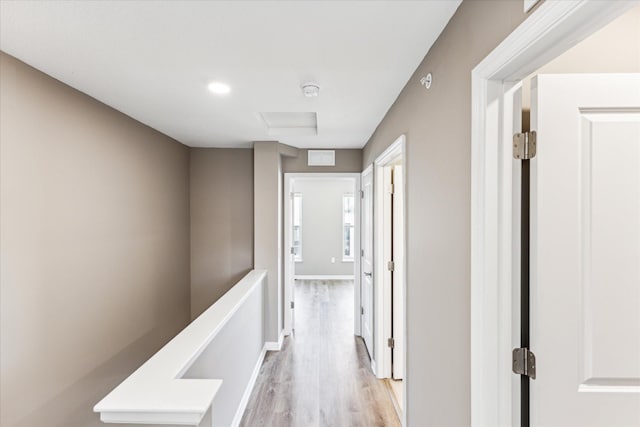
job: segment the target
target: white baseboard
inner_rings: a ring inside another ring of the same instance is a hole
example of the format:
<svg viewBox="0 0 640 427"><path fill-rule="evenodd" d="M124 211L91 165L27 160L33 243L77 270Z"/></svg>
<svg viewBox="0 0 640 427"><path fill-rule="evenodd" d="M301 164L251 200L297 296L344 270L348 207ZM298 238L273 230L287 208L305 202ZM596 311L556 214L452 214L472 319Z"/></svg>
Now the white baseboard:
<svg viewBox="0 0 640 427"><path fill-rule="evenodd" d="M303 280L354 280L354 275L294 275L294 279Z"/></svg>
<svg viewBox="0 0 640 427"><path fill-rule="evenodd" d="M277 342L271 342L269 341L265 342L265 347L267 351L280 351L282 347L285 335L285 331L283 329L280 334Z"/></svg>
<svg viewBox="0 0 640 427"><path fill-rule="evenodd" d="M231 425L233 427L239 426L245 411L257 379L262 365L267 351L267 347L265 343L256 363L253 371L249 381L246 387L243 395L238 407Z"/></svg>

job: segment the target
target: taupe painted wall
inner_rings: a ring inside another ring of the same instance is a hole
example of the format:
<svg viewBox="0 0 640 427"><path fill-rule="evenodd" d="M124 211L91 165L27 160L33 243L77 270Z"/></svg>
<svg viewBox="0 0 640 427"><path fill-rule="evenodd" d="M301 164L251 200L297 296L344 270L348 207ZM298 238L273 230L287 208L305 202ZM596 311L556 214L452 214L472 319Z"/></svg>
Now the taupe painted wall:
<svg viewBox="0 0 640 427"><path fill-rule="evenodd" d="M633 8L547 64L542 67L523 81L522 97L523 107L526 111L530 109L530 77L541 74L594 73L627 73L640 72L640 5ZM525 120L528 124L528 115Z"/></svg>
<svg viewBox="0 0 640 427"><path fill-rule="evenodd" d="M294 181L293 191L302 195L302 246L303 262L295 262L295 275L354 275L354 261L342 261L343 241L343 220L342 216L343 202L343 196L348 193L354 194L355 188L353 180L333 180L323 178L319 179L298 179ZM331 257L335 257L335 262L331 263Z"/></svg>
<svg viewBox="0 0 640 427"><path fill-rule="evenodd" d="M616 73L637 72L640 67L640 4L613 21L566 52L542 67L535 73Z"/></svg>
<svg viewBox="0 0 640 427"><path fill-rule="evenodd" d="M91 412L93 405L189 321L189 153L186 147L1 52L0 57L0 253L0 375L1 379L0 426L100 426L99 416Z"/></svg>
<svg viewBox="0 0 640 427"><path fill-rule="evenodd" d="M267 288L265 298L267 302L265 313L265 341L276 342L282 329L282 318L278 316L278 304L282 304L283 297L281 276L282 260L281 254L282 236L281 232L282 212L282 178L280 144L276 142L256 142L253 149L254 157L254 258L255 269L267 269Z"/></svg>
<svg viewBox="0 0 640 427"><path fill-rule="evenodd" d="M278 305L284 306L284 294L282 278L284 256L283 252L283 172L360 172L362 155L362 150L336 150L336 165L332 167L307 167L307 150L301 150L273 141L261 141L254 144L254 268L267 270L267 309L265 313L265 341L276 342L283 328L283 311L278 317Z"/></svg>
<svg viewBox="0 0 640 427"><path fill-rule="evenodd" d="M297 151L297 157L283 157L283 171L286 173L335 173L350 172L357 173L361 172L362 158L362 149L339 149L335 150L336 163L334 167L314 166L307 166L308 154L308 150L301 149Z"/></svg>
<svg viewBox="0 0 640 427"><path fill-rule="evenodd" d="M470 419L470 254L471 70L513 30L525 19L522 1L464 1L405 87L364 149L362 168L366 167L402 133L407 137L406 171L407 175L407 357L407 420L409 426L469 426ZM433 72L433 86L428 91L418 83L427 72Z"/></svg>
<svg viewBox="0 0 640 427"><path fill-rule="evenodd" d="M194 319L219 298L253 268L253 149L244 149L192 148L190 152L191 165L190 170L191 258L191 315Z"/></svg>

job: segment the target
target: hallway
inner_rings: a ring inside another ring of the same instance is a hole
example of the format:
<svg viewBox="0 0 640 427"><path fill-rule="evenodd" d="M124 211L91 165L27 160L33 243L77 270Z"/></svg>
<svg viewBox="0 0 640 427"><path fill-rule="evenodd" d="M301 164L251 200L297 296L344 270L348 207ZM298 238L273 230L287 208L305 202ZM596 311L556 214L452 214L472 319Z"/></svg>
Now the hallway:
<svg viewBox="0 0 640 427"><path fill-rule="evenodd" d="M369 358L362 339L353 335L353 281L304 280L296 282L295 296L296 306L295 333L284 341L283 349L279 352L268 352L241 423L243 427L266 426L400 426L399 421L390 398L388 389L384 382L375 378L371 371Z"/></svg>

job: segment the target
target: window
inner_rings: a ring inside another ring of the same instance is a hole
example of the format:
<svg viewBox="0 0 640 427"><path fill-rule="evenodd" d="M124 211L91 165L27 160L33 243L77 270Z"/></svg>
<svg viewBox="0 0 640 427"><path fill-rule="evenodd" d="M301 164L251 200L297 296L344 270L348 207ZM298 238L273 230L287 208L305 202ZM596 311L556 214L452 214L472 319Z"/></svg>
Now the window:
<svg viewBox="0 0 640 427"><path fill-rule="evenodd" d="M354 194L345 194L343 198L343 261L354 261L355 229L355 219L354 198Z"/></svg>
<svg viewBox="0 0 640 427"><path fill-rule="evenodd" d="M302 255L302 193L293 193L292 208L293 208L292 237L292 244L294 257L294 261L299 262L303 262Z"/></svg>

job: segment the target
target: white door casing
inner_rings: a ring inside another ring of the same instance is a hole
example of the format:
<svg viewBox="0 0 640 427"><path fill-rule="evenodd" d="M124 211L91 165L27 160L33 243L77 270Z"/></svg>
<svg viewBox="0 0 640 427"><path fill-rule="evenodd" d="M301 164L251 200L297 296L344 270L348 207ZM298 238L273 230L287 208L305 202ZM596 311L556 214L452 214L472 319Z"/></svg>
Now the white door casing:
<svg viewBox="0 0 640 427"><path fill-rule="evenodd" d="M472 107L471 250L471 425L492 427L518 425L513 421L519 419L519 381L511 372L511 352L514 332L518 330L518 324L508 319L517 319L519 305L514 303L514 276L517 277L518 259L516 240L513 228L518 220L518 165L511 158L511 139L516 127L512 127L512 105L515 101L514 83L519 81L636 5L638 1L611 0L607 1L547 1L542 3L504 40L473 69L471 77L472 95Z"/></svg>
<svg viewBox="0 0 640 427"><path fill-rule="evenodd" d="M374 314L375 354L375 366L374 373L379 378L392 378L392 350L388 345L388 338L392 337L392 275L388 268L388 263L391 259L392 254L391 243L392 218L391 211L391 195L388 190L391 185L391 170L394 164L404 164L405 160L404 156L406 139L402 134L381 154L377 157L374 163L375 178L374 183L374 259L374 302L375 310ZM406 306L406 283L402 282L403 290L404 306ZM406 326L400 345L406 346ZM399 266L406 272L406 263L403 259L397 261L403 265ZM403 174L403 180L406 186L406 176ZM406 360L402 360L403 365L406 366ZM407 385L403 383L403 390ZM402 356L406 355L403 349ZM403 397L407 397L405 392Z"/></svg>
<svg viewBox="0 0 640 427"><path fill-rule="evenodd" d="M286 273L284 280L287 280L290 288L290 302L285 302L285 310L289 310L291 316L290 327L290 331L292 334L295 330L295 289L296 291L294 275L295 277L295 255L293 252L293 219L289 225L289 240L286 240L285 249L285 262L288 263L288 270L291 274L287 276ZM293 218L294 209L295 207L293 201L294 195L294 192L285 193L285 197L289 197L290 201L288 209L289 218ZM287 252L288 249L288 256Z"/></svg>
<svg viewBox="0 0 640 427"><path fill-rule="evenodd" d="M293 182L292 177L285 173L284 182L284 222L283 226L284 242L284 272L283 276L284 298L284 302L283 306L284 314L283 331L284 335L289 335L293 332L294 324L294 310L293 305L295 288L294 284L295 262L292 252L293 242L293 234L292 230L293 224Z"/></svg>
<svg viewBox="0 0 640 427"><path fill-rule="evenodd" d="M393 170L393 236L392 241L394 266L392 283L393 283L392 295L393 303L393 316L392 333L394 340L392 374L392 378L398 380L404 378L404 283L404 191L403 168L401 165L394 165Z"/></svg>
<svg viewBox="0 0 640 427"><path fill-rule="evenodd" d="M362 196L361 201L362 223L361 244L361 309L359 318L361 322L361 333L370 356L373 359L374 342L373 323L373 312L374 308L373 301L373 276L374 272L373 267L373 169L370 165L362 174L361 179Z"/></svg>
<svg viewBox="0 0 640 427"><path fill-rule="evenodd" d="M377 377L382 378L392 378L392 350L389 346L389 341L392 337L392 285L393 273L389 267L389 263L393 262L392 247L392 202L393 198L392 165L382 165L376 178L380 177L379 183L382 191L376 192L380 197L378 201L381 208L375 211L376 228L380 229L376 236L376 250L379 256L375 261L379 261L376 270L377 274L375 279L376 297L376 338L380 340L378 349L382 350L377 355Z"/></svg>
<svg viewBox="0 0 640 427"><path fill-rule="evenodd" d="M361 174L357 173L284 173L284 214L283 226L285 259L291 262L284 262L284 273L283 277L284 289L284 326L283 333L288 336L292 331L295 309L290 308L294 298L294 273L295 263L289 259L290 249L292 245L292 212L293 206L291 195L293 188L293 183L295 179L330 180L351 180L354 184L354 191L357 195L360 190L360 182ZM354 335L358 336L362 335L360 322L361 288L360 281L361 257L354 257ZM360 252L361 228L360 219L361 215L361 205L356 197L354 206L356 223L355 225L354 248L355 253Z"/></svg>
<svg viewBox="0 0 640 427"><path fill-rule="evenodd" d="M538 75L532 82L531 129L537 132L537 153L531 164L531 347L536 355L537 378L531 381L531 426L602 426L615 427L640 425L640 74L560 75Z"/></svg>

